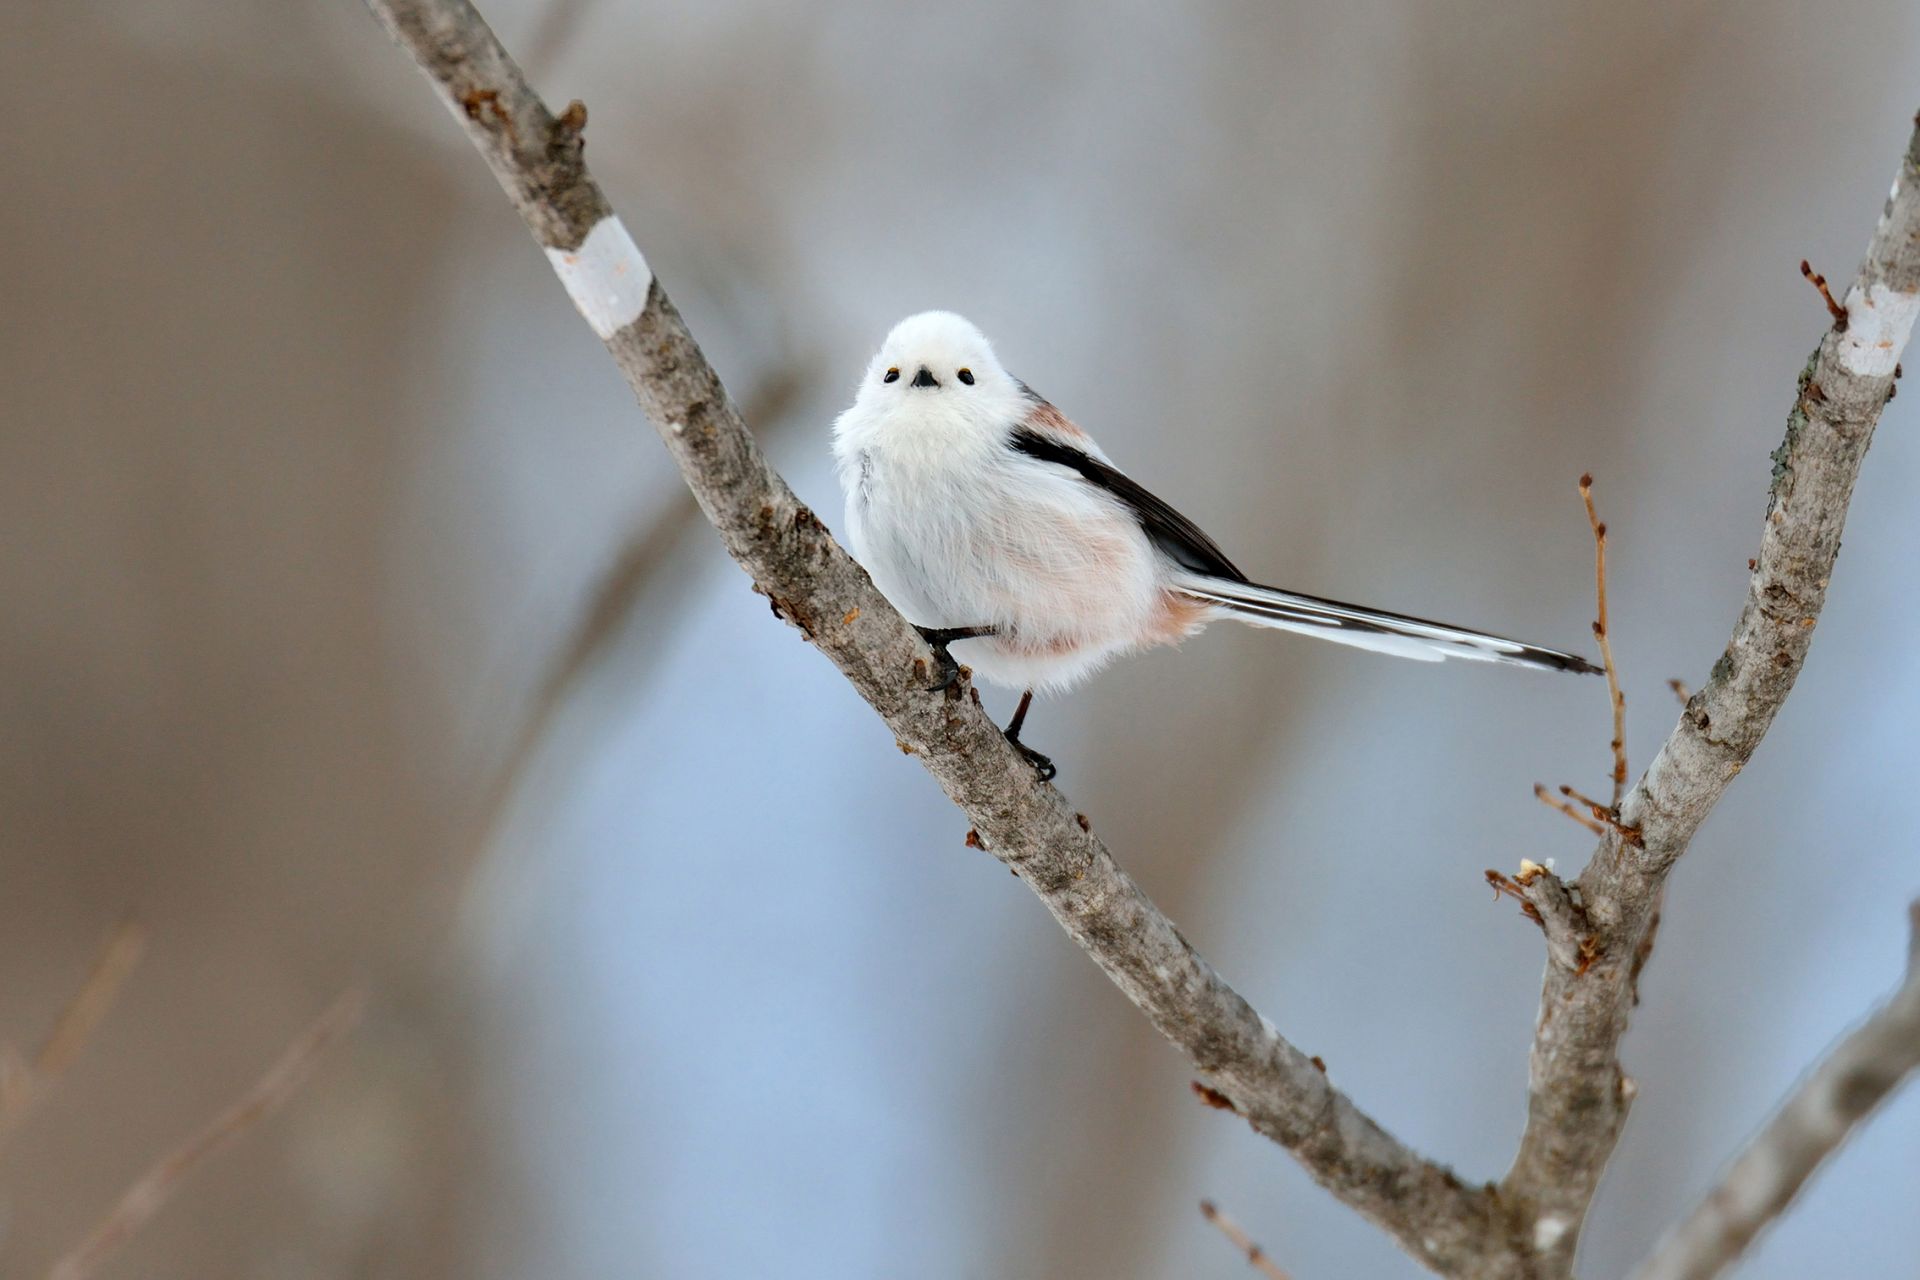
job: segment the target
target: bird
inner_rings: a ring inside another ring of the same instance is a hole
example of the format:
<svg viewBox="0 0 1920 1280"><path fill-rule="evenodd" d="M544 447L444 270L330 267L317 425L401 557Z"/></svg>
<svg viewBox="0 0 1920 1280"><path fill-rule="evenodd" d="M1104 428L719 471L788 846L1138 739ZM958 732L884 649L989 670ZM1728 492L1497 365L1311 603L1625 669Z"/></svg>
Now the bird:
<svg viewBox="0 0 1920 1280"><path fill-rule="evenodd" d="M1046 781L1057 772L1051 760L1020 740L1035 692L1063 693L1121 655L1185 639L1215 620L1229 619L1421 661L1457 658L1576 673L1603 672L1583 657L1447 624L1261 585L1244 573L1201 528L1117 467L1089 434L1003 366L986 336L963 316L937 309L909 316L891 329L862 376L852 404L834 422L831 447L843 489L850 549L878 589L933 648L949 688L963 663L977 679L1023 692L1005 734Z"/></svg>

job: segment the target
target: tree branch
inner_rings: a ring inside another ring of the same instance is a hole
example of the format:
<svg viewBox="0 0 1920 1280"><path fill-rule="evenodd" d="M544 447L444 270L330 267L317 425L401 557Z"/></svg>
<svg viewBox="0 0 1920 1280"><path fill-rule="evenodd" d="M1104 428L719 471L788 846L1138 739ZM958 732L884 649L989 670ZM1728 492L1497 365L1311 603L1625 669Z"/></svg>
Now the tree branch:
<svg viewBox="0 0 1920 1280"><path fill-rule="evenodd" d="M365 1000L359 991L348 991L336 999L325 1012L285 1050L273 1066L244 1094L142 1174L82 1242L49 1269L46 1280L88 1280L106 1258L152 1218L191 1171L283 1105L311 1076L323 1052L355 1027Z"/></svg>
<svg viewBox="0 0 1920 1280"><path fill-rule="evenodd" d="M1257 1242L1253 1241L1234 1219L1221 1210L1210 1200L1202 1200L1200 1207L1203 1218L1217 1229L1245 1258L1249 1266L1268 1280L1291 1280L1288 1276Z"/></svg>
<svg viewBox="0 0 1920 1280"><path fill-rule="evenodd" d="M129 918L118 924L99 953L87 977L62 1012L32 1061L17 1058L11 1049L0 1049L0 1144L23 1119L30 1108L49 1090L75 1061L118 996L121 987L137 965L145 949L146 929Z"/></svg>
<svg viewBox="0 0 1920 1280"><path fill-rule="evenodd" d="M1824 597L1852 488L1920 304L1920 169L1910 148L1864 265L1846 298L1847 327L1830 333L1806 368L1777 464L1762 545L1734 639L1645 775L1624 799L1620 818L1573 887L1545 878L1527 894L1553 940L1533 1056L1527 1134L1498 1196L1464 1188L1449 1170L1415 1155L1363 1114L1220 978L1118 866L1054 788L1041 784L971 697L928 692L933 655L764 460L713 371L582 162L584 107L551 116L467 0L367 0L397 41L411 53L481 152L650 416L706 516L760 589L841 671L970 819L982 845L1020 874L1073 938L1253 1127L1295 1153L1314 1177L1438 1271L1483 1275L1568 1274L1580 1223L1624 1120L1631 1089L1616 1060L1638 966L1668 871L1757 745L1799 674ZM1588 934L1572 935L1574 893Z"/></svg>
<svg viewBox="0 0 1920 1280"><path fill-rule="evenodd" d="M1550 955L1531 1060L1528 1125L1500 1195L1521 1221L1530 1221L1543 1276L1569 1275L1580 1224L1621 1131L1634 1087L1621 1071L1617 1054L1634 996L1634 979L1667 876L1705 818L1755 751L1798 677L1823 605L1855 482L1920 307L1920 131L1917 126L1861 268L1846 295L1844 327L1836 321L1802 371L1784 442L1777 451L1767 514L1745 604L1726 650L1621 808L1623 831L1609 830L1576 883L1593 935L1596 959L1583 971Z"/></svg>
<svg viewBox="0 0 1920 1280"><path fill-rule="evenodd" d="M1635 1280L1707 1280L1734 1262L1764 1227L1781 1215L1819 1165L1847 1139L1853 1129L1920 1065L1920 901L1910 907L1909 957L1903 983L1881 1007L1833 1048L1788 1097L1776 1115L1733 1161L1716 1187L1695 1211L1671 1230L1635 1275Z"/></svg>
<svg viewBox="0 0 1920 1280"><path fill-rule="evenodd" d="M765 460L705 358L582 162L585 109L576 103L554 118L467 0L368 0L369 7L416 61L484 157L637 396L723 543L777 609L833 662L966 815L984 846L1021 876L1078 945L1254 1128L1293 1152L1317 1181L1387 1231L1426 1265L1445 1272L1505 1275L1513 1258L1504 1219L1489 1192L1467 1188L1448 1170L1415 1154L1361 1112L1212 969L1130 879L1056 789L1042 783L970 696L929 692L934 656Z"/></svg>

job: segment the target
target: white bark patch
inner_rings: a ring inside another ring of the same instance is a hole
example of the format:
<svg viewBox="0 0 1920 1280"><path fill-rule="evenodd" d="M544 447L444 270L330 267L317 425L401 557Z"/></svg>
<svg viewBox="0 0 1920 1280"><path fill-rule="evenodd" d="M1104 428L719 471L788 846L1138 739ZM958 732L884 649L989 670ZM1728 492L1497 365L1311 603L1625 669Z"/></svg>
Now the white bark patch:
<svg viewBox="0 0 1920 1280"><path fill-rule="evenodd" d="M1549 1215L1541 1218L1535 1223L1533 1234L1533 1243L1536 1251L1543 1252L1554 1248L1565 1235L1570 1225L1567 1219L1557 1216Z"/></svg>
<svg viewBox="0 0 1920 1280"><path fill-rule="evenodd" d="M652 280L648 265L619 218L610 215L595 225L579 248L570 251L548 248L546 252L554 269L581 314L604 342L632 322L643 312Z"/></svg>
<svg viewBox="0 0 1920 1280"><path fill-rule="evenodd" d="M1891 375L1907 345L1920 309L1920 293L1899 292L1878 283L1863 292L1857 285L1849 290L1845 302L1849 325L1839 344L1838 359L1843 368L1853 375L1878 378Z"/></svg>

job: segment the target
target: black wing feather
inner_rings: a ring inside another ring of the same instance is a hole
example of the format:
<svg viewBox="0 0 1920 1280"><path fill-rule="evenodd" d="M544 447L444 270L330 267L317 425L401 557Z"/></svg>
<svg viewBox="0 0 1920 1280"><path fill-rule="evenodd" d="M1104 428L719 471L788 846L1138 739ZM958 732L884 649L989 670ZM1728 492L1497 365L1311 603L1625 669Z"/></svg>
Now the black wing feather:
<svg viewBox="0 0 1920 1280"><path fill-rule="evenodd" d="M1018 451L1039 460L1069 467L1096 486L1112 494L1133 512L1151 541L1170 558L1189 570L1244 584L1251 580L1229 560L1217 543L1189 519L1117 469L1081 451L1042 434L1021 427L1014 430L1010 444Z"/></svg>

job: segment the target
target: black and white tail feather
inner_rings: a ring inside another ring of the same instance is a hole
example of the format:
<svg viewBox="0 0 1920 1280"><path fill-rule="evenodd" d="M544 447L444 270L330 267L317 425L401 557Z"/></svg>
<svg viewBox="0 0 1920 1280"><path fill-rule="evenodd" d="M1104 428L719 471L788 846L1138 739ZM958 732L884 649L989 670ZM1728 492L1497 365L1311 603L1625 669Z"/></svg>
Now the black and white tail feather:
<svg viewBox="0 0 1920 1280"><path fill-rule="evenodd" d="M1577 656L1436 622L1341 603L1245 582L1196 575L1179 580L1182 593L1228 612L1236 620L1252 625L1294 632L1364 649L1422 661L1436 662L1456 658L1579 673L1602 674L1602 669Z"/></svg>

